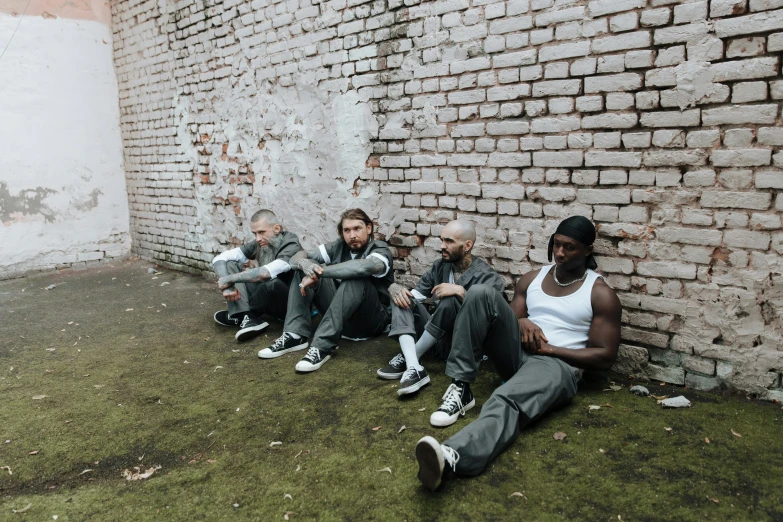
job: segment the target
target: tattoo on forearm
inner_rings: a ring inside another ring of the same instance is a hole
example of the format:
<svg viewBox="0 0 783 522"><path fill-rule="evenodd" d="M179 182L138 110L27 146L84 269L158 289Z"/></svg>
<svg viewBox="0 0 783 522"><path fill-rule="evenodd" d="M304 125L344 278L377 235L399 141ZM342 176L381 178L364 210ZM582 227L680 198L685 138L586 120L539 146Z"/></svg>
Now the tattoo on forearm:
<svg viewBox="0 0 783 522"><path fill-rule="evenodd" d="M382 273L386 268L385 264L380 259L374 258L358 259L324 267L324 272L320 277L340 279L354 279L367 277Z"/></svg>
<svg viewBox="0 0 783 522"><path fill-rule="evenodd" d="M261 282L269 280L271 278L271 274L264 266L248 270L222 278L222 281L229 283L246 282Z"/></svg>

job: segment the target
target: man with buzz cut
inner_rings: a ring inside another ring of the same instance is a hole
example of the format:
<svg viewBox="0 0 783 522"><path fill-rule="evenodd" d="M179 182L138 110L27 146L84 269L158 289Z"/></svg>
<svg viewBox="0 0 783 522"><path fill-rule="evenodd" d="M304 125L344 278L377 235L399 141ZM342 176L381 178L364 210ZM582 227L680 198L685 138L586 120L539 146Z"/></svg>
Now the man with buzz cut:
<svg viewBox="0 0 783 522"><path fill-rule="evenodd" d="M274 358L290 352L308 348L308 339L312 331L311 306L315 306L323 315L307 354L296 364L295 369L300 372L311 372L319 369L334 353L341 338L360 340L376 336L387 330L390 316L389 286L393 283L392 254L386 243L373 239L373 222L363 210L357 208L344 211L336 228L340 238L313 250L299 252L289 262L295 271L290 290L284 332L271 346L258 352L260 358Z"/></svg>
<svg viewBox="0 0 783 522"><path fill-rule="evenodd" d="M227 309L216 312L213 317L218 324L229 327L240 327L235 336L238 341L244 341L253 337L269 325L261 317L265 313L280 319L284 319L287 303L289 286L292 278L288 261L293 255L302 250L298 237L293 233L284 230L275 213L270 210L260 210L252 215L250 228L255 238L239 247L228 250L215 257L212 262L213 267L219 278L218 284L227 303ZM251 260L255 260L258 266L248 270L241 268Z"/></svg>
<svg viewBox="0 0 783 522"><path fill-rule="evenodd" d="M398 396L414 393L430 382L430 377L419 361L420 357L434 347L434 354L445 359L451 347L451 335L455 320L460 313L466 292L475 284L484 284L502 293L506 282L486 262L471 255L476 239L476 229L470 221L456 220L448 223L441 231L441 256L421 278L417 286L411 291L396 283L391 285L389 291L393 300L390 337L397 337L401 348L401 353L392 358L386 367L378 370L376 375L385 379L400 379L400 386L397 391ZM423 304L427 298L433 298L437 306L431 316Z"/></svg>
<svg viewBox="0 0 783 522"><path fill-rule="evenodd" d="M548 256L555 264L525 274L516 285L510 307L494 290L480 284L469 290L454 329L454 340L445 371L453 379L441 408L431 416L431 424L448 427L476 403L468 386L475 380L479 364L486 353L505 383L496 389L483 407L478 418L441 444L431 436L424 436L416 445L420 481L430 490L437 489L445 475L476 476L515 440L523 428L549 412L567 404L577 392L577 384L583 370L611 368L616 358L620 340L621 305L615 293L594 270L597 266L591 248L597 234L593 225L586 217L576 216L562 221L549 241ZM459 321L463 314L472 320Z"/></svg>

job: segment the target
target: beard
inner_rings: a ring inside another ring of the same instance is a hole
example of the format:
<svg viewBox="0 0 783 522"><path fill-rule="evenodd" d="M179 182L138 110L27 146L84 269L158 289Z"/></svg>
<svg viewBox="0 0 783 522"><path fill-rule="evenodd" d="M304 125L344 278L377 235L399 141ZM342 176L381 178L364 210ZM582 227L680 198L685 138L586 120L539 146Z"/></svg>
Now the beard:
<svg viewBox="0 0 783 522"><path fill-rule="evenodd" d="M267 246L263 247L259 245L256 257L259 266L263 266L275 260L275 254L282 243L282 239L279 234L270 238Z"/></svg>

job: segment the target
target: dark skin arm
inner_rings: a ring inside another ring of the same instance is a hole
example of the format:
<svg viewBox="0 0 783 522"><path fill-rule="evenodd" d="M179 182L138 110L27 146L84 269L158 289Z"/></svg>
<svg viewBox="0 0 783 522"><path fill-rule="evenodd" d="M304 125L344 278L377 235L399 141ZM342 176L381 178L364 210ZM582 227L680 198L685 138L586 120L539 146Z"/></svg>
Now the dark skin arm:
<svg viewBox="0 0 783 522"><path fill-rule="evenodd" d="M548 341L542 330L528 319L526 300L527 289L539 272L535 271L524 275L517 284L511 306L518 318L520 327L522 347L527 353L556 357L576 368L604 370L611 368L617 356L620 342L620 327L621 305L615 293L601 278L594 283L591 295L591 302L593 310L593 317L588 335L588 347L581 349L571 349L553 346Z"/></svg>

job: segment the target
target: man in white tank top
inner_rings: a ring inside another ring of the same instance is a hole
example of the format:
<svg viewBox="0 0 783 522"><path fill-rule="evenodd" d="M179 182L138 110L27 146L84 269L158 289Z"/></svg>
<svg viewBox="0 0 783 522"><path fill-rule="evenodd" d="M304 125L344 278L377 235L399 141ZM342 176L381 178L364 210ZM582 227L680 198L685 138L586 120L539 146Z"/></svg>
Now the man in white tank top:
<svg viewBox="0 0 783 522"><path fill-rule="evenodd" d="M475 380L480 362L485 354L491 359L505 383L495 390L483 407L478 419L441 444L431 436L424 436L416 445L416 456L419 463L419 478L426 487L434 491L439 485L445 473L464 476L476 476L514 441L522 428L551 411L567 404L575 396L582 369L610 369L615 360L619 346L621 306L616 294L593 269L598 267L591 253L596 234L594 226L586 217L576 216L562 221L549 241L549 258L554 264L525 274L516 284L514 298L509 306L497 292L482 285L473 286L466 295L461 316L455 323L452 347L445 371L453 380L443 398L443 404L431 417L431 425L449 426L476 404L469 386Z"/></svg>

